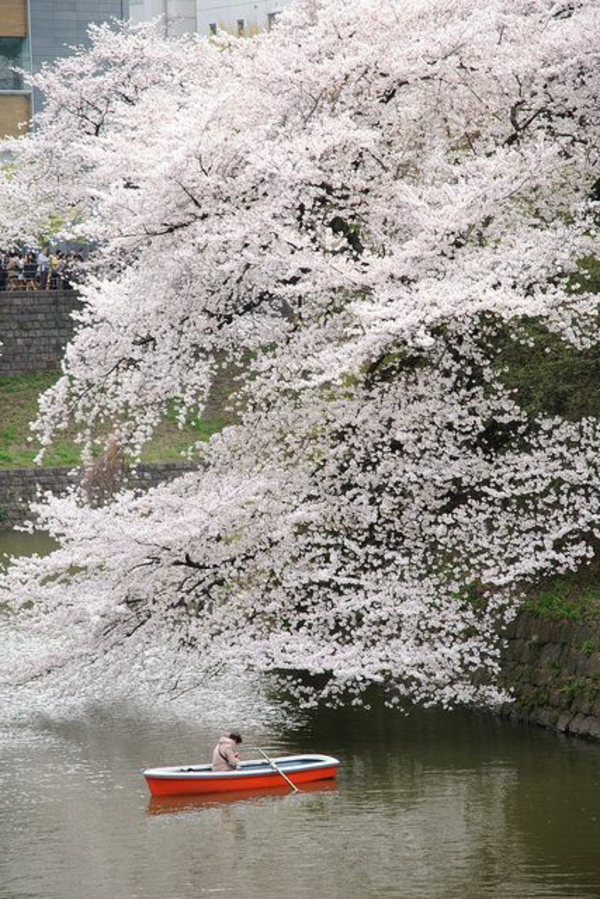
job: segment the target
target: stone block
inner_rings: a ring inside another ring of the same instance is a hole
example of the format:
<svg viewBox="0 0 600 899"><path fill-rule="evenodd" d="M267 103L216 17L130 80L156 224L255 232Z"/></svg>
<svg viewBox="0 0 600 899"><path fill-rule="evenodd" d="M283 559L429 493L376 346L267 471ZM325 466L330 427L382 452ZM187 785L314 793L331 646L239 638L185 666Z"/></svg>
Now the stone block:
<svg viewBox="0 0 600 899"><path fill-rule="evenodd" d="M573 636L572 634L573 643L578 647L587 642L596 642L599 637L597 629L591 625L584 623L580 623L573 628Z"/></svg>
<svg viewBox="0 0 600 899"><path fill-rule="evenodd" d="M566 732L573 717L571 713L565 711L560 714L557 720L556 725L556 729L561 732Z"/></svg>
<svg viewBox="0 0 600 899"><path fill-rule="evenodd" d="M566 704L565 694L558 689L553 689L549 692L548 699L548 704L552 707L564 711Z"/></svg>
<svg viewBox="0 0 600 899"><path fill-rule="evenodd" d="M593 716L588 717L587 735L588 737L595 740L600 740L600 718Z"/></svg>
<svg viewBox="0 0 600 899"><path fill-rule="evenodd" d="M537 626L538 618L527 613L523 613L515 619L516 637L530 640Z"/></svg>
<svg viewBox="0 0 600 899"><path fill-rule="evenodd" d="M521 653L521 658L523 663L534 667L538 664L541 647L537 641L532 639L533 640L525 641Z"/></svg>
<svg viewBox="0 0 600 899"><path fill-rule="evenodd" d="M579 714L588 715L592 713L593 703L584 691L573 697L570 708L572 712Z"/></svg>
<svg viewBox="0 0 600 899"><path fill-rule="evenodd" d="M567 729L568 733L581 736L589 734L590 728L590 721L594 720L582 714L577 714L570 721Z"/></svg>
<svg viewBox="0 0 600 899"><path fill-rule="evenodd" d="M530 676L531 682L537 686L547 686L553 682L555 678L555 672L551 669L547 667L541 667L541 666L532 669Z"/></svg>
<svg viewBox="0 0 600 899"><path fill-rule="evenodd" d="M540 709L535 709L532 713L532 720L544 727L553 728L555 727L560 716L560 712L556 709L544 707Z"/></svg>
<svg viewBox="0 0 600 899"><path fill-rule="evenodd" d="M562 666L565 672L569 674L575 675L577 671L577 667L580 659L580 654L570 645L565 645L561 657Z"/></svg>
<svg viewBox="0 0 600 899"><path fill-rule="evenodd" d="M585 653L580 653L577 665L577 674L586 677L591 677L600 673L600 653L595 652L590 655L586 655Z"/></svg>
<svg viewBox="0 0 600 899"><path fill-rule="evenodd" d="M539 663L543 666L547 666L552 663L558 663L559 660L562 654L563 648L561 644L550 642L542 646L539 656Z"/></svg>

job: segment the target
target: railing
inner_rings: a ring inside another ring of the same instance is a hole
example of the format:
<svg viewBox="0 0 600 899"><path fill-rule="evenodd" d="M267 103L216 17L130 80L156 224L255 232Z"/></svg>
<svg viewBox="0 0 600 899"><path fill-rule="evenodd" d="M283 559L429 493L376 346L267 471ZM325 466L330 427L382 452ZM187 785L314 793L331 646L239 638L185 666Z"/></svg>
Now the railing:
<svg viewBox="0 0 600 899"><path fill-rule="evenodd" d="M0 270L0 292L34 292L42 290L73 290L73 271L48 270L41 272L37 270Z"/></svg>

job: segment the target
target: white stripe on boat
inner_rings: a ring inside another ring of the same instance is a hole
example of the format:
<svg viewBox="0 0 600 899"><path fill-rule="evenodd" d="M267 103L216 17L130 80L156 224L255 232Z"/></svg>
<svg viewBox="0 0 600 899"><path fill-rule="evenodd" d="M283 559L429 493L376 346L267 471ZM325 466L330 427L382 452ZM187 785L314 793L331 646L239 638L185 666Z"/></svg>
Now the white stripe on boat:
<svg viewBox="0 0 600 899"><path fill-rule="evenodd" d="M242 761L240 768L227 771L215 771L210 764L156 768L143 771L144 777L176 779L211 779L223 777L228 778L235 778L251 776L263 776L268 773L277 774L276 770L264 759ZM298 755L294 756L273 757L273 762L287 774L303 771L317 770L321 768L336 766L340 764L339 760L333 757L325 755Z"/></svg>

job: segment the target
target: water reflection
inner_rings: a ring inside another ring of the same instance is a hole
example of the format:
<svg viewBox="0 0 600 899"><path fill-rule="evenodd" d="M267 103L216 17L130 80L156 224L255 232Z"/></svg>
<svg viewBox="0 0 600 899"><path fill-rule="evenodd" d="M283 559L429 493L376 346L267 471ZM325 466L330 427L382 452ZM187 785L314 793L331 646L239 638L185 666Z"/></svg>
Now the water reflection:
<svg viewBox="0 0 600 899"><path fill-rule="evenodd" d="M281 786L251 790L242 790L211 794L167 797L151 797L148 808L148 815L156 815L198 812L211 808L218 808L228 804L236 804L242 802L261 803L277 801L281 799L296 799L299 794L294 793L289 786ZM316 793L334 793L337 789L336 781L322 781L301 785L300 794L305 795Z"/></svg>
<svg viewBox="0 0 600 899"><path fill-rule="evenodd" d="M251 899L517 899L597 899L600 895L600 746L478 715L419 710L406 717L385 708L374 695L371 710L324 710L283 716L274 700L248 686L235 691L215 683L213 693L190 699L190 706L146 708L127 701L90 706L70 715L28 714L10 698L0 712L0 899L194 899L219 893ZM240 728L247 744L262 746L272 755L318 752L333 755L342 761L337 781L303 785L301 794L291 793L287 785L255 793L149 799L142 771L148 767L206 762L221 731Z"/></svg>
<svg viewBox="0 0 600 899"><path fill-rule="evenodd" d="M39 531L34 534L28 534L23 531L0 530L0 563L4 563L12 556L29 556L36 552L42 557L58 547L58 543L47 534L41 531Z"/></svg>
<svg viewBox="0 0 600 899"><path fill-rule="evenodd" d="M8 567L11 557L26 556L34 554L47 555L59 546L47 533L39 532L32 534L11 530L0 530L0 572Z"/></svg>
<svg viewBox="0 0 600 899"><path fill-rule="evenodd" d="M208 711L199 709L186 720L114 706L90 710L89 716L70 721L40 720L26 729L6 730L0 744L0 896L4 899L103 899L107 896L152 899L191 899L216 892L233 893L248 899L286 899L392 897L396 899L597 899L600 879L598 809L600 805L599 749L595 746L473 715L418 711L406 719L380 707L369 712L325 711L298 717L290 727L273 729L267 714L243 721L246 738L276 754L313 750L338 756L343 763L337 781L305 785L301 794L290 793L286 786L256 793L150 799L141 771L147 766L204 761L220 731Z"/></svg>

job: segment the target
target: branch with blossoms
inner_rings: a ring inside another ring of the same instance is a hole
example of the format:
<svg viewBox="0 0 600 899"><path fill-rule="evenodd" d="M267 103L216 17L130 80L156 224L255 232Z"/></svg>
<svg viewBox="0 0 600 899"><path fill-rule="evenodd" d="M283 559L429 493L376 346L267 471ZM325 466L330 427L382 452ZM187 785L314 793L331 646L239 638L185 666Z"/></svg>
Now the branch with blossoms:
<svg viewBox="0 0 600 899"><path fill-rule="evenodd" d="M139 28L94 30L91 48L44 75L49 100L37 133L12 147L16 167L0 188L14 228L28 234L49 208L85 210L68 232L96 243L77 334L66 353L61 381L43 399L37 428L44 446L73 421L89 445L110 425L128 453L137 456L170 403L178 402L182 419L201 415L219 363L244 364L238 396L239 422L190 451L203 467L141 497L126 491L98 509L77 493L39 505L39 522L59 540L60 549L43 560L19 561L0 583L22 626L42 637L25 660L9 659L19 677L49 669L44 652L54 659L57 683L73 678L93 692L138 678L154 690L187 690L205 671L261 672L288 684L299 703L359 701L369 684L378 684L392 703L495 703L503 628L540 578L590 565L600 532L598 498L599 431L595 414L564 417L526 404L511 385L510 357L523 342L580 357L598 345L597 293L580 274L598 252L598 8L584 0L563 13L549 0L454 3L444 8L424 2L305 0L287 10L276 30L251 40L165 41ZM98 133L89 133L90 99L104 115ZM72 90L84 97L81 115L62 102ZM39 177L60 153L56 177Z"/></svg>

